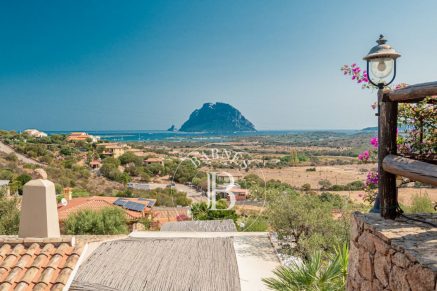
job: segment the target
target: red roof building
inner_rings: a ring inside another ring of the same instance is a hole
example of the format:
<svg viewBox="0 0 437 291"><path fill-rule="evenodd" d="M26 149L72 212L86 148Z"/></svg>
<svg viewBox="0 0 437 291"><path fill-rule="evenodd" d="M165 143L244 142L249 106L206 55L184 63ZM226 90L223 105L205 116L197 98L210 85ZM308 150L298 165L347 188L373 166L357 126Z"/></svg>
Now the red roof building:
<svg viewBox="0 0 437 291"><path fill-rule="evenodd" d="M179 221L178 218L185 217L189 217L190 215L189 207L154 207L151 212L153 221L155 225L160 225L164 223L169 222Z"/></svg>
<svg viewBox="0 0 437 291"><path fill-rule="evenodd" d="M136 220L143 217L147 217L150 213L151 207L155 204L156 200L154 199L132 198L99 196L94 196L90 197L86 197L74 198L68 202L67 206L58 206L58 212L59 220L62 221L66 219L69 215L86 209L98 211L106 207L121 207L125 211L126 215L129 220ZM120 200L124 201L137 203L145 206L143 210L137 211L123 207L122 205L114 204L117 200L120 201Z"/></svg>

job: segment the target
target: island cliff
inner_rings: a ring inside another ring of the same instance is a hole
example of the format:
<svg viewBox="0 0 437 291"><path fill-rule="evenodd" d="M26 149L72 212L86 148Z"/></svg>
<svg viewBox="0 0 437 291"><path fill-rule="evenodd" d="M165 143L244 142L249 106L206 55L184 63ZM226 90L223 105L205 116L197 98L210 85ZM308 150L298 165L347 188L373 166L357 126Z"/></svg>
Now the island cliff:
<svg viewBox="0 0 437 291"><path fill-rule="evenodd" d="M184 123L180 129L183 132L212 132L217 133L251 131L256 131L254 125L241 114L239 110L228 104L219 102L215 103L206 103L199 109L192 112L188 120Z"/></svg>

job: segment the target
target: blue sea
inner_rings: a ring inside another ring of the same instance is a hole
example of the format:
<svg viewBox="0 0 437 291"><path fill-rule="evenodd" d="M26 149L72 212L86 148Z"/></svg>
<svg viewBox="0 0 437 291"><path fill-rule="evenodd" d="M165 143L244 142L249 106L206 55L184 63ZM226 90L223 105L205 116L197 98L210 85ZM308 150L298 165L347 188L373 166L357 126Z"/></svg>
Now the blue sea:
<svg viewBox="0 0 437 291"><path fill-rule="evenodd" d="M114 130L96 131L76 130L74 131L44 131L50 135L57 134L68 134L72 132L86 132L91 135L100 136L102 140L122 142L136 142L159 141L188 142L186 141L199 142L210 142L227 141L243 137L272 136L278 136L302 134L326 133L330 133L347 135L362 132L359 130L270 130L251 132L239 132L218 134L216 133L200 133L174 132L155 130Z"/></svg>

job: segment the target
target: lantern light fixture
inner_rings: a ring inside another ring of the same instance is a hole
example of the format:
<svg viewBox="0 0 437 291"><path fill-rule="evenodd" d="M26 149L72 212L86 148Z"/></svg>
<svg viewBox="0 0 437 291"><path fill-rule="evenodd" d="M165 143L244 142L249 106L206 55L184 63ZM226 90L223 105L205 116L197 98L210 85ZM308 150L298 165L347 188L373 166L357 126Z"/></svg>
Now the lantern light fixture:
<svg viewBox="0 0 437 291"><path fill-rule="evenodd" d="M387 44L387 41L382 34L377 41L377 45L372 48L369 52L363 59L367 61L367 67L368 79L371 84L381 89L387 86L393 82L396 76L396 59L402 56L393 48ZM391 74L392 76L391 81L386 81Z"/></svg>

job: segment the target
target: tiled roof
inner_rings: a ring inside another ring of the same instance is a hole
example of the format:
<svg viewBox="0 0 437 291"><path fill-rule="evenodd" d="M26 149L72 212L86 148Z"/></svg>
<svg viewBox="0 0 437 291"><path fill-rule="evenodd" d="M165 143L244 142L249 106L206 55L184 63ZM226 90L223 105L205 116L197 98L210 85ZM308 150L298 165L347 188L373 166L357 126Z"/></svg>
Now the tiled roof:
<svg viewBox="0 0 437 291"><path fill-rule="evenodd" d="M84 197L76 198L69 200L67 206L62 206L58 208L58 216L61 221L66 219L70 214L75 213L79 211L87 209L94 210L100 210L106 207L118 207L113 204L119 197L93 196L91 197ZM126 209L123 209L127 215L128 219L135 219L143 217L144 215L143 213ZM143 201L139 200L136 198L123 198L123 199L143 204L148 202L147 200ZM147 211L147 208L144 209Z"/></svg>
<svg viewBox="0 0 437 291"><path fill-rule="evenodd" d="M0 239L0 291L8 291L13 290L17 291L38 290L63 290L78 262L83 249L83 244L74 245L74 240L58 238L56 239L21 239L14 238L10 239Z"/></svg>
<svg viewBox="0 0 437 291"><path fill-rule="evenodd" d="M188 216L189 212L189 208L185 207L154 207L152 210L152 215L153 221L159 224L160 224L173 221L177 221L177 217L180 215L184 215Z"/></svg>

